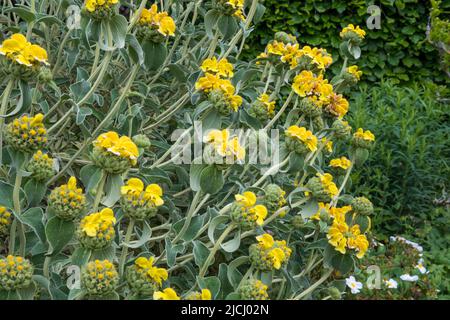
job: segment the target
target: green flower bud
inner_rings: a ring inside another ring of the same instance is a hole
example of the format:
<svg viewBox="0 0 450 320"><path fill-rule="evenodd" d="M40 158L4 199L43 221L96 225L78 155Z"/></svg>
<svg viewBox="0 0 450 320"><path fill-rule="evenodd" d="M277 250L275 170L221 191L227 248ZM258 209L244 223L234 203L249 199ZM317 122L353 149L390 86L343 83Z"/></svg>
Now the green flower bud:
<svg viewBox="0 0 450 320"><path fill-rule="evenodd" d="M265 104L259 101L255 101L250 107L248 110L248 114L262 122L266 122L270 117L270 115L267 108Z"/></svg>
<svg viewBox="0 0 450 320"><path fill-rule="evenodd" d="M232 106L231 106L229 101L222 90L218 89L214 90L212 90L208 95L208 101L217 109L220 114L225 116L230 114L233 110Z"/></svg>
<svg viewBox="0 0 450 320"><path fill-rule="evenodd" d="M43 83L50 83L53 79L53 75L51 70L47 67L41 67L39 71L38 77L38 81L39 81Z"/></svg>
<svg viewBox="0 0 450 320"><path fill-rule="evenodd" d="M292 35L282 31L280 32L276 32L274 36L274 40L281 42L282 42L285 44L294 44L298 43L297 39Z"/></svg>
<svg viewBox="0 0 450 320"><path fill-rule="evenodd" d="M148 41L154 43L162 43L165 41L166 37L158 31L158 27L159 26L155 25L151 27L149 25L145 24L137 24L136 27L136 36L138 40L143 41Z"/></svg>
<svg viewBox="0 0 450 320"><path fill-rule="evenodd" d="M152 296L153 292L159 290L160 286L156 282L149 278L145 272L142 272L134 265L127 267L126 274L126 279L129 286L131 290L134 294L145 296Z"/></svg>
<svg viewBox="0 0 450 320"><path fill-rule="evenodd" d="M346 138L350 136L352 128L349 126L347 121L344 121L340 119L337 119L333 122L332 127L333 131L334 129L334 136L339 139L340 138Z"/></svg>
<svg viewBox="0 0 450 320"><path fill-rule="evenodd" d="M33 267L28 260L21 257L17 256L8 255L5 259L0 259L0 288L8 291L18 289L26 288L31 284L33 273Z"/></svg>
<svg viewBox="0 0 450 320"><path fill-rule="evenodd" d="M284 206L286 203L285 195L285 191L275 184L269 184L263 189L265 190L264 203L269 212L269 213L273 213ZM279 215L282 217L287 213L285 212Z"/></svg>
<svg viewBox="0 0 450 320"><path fill-rule="evenodd" d="M314 102L307 98L303 98L305 99L302 99L298 106L300 113L310 118L316 118L321 116L322 114L322 108L313 103Z"/></svg>
<svg viewBox="0 0 450 320"><path fill-rule="evenodd" d="M97 3L95 7L96 8L90 8L86 7L86 6L82 8L82 14L89 16L92 19L98 21L104 20L108 20L112 17L116 15L118 12L118 6L111 4L107 1L104 1L104 4L100 5Z"/></svg>
<svg viewBox="0 0 450 320"><path fill-rule="evenodd" d="M132 292L137 295L151 296L153 292L159 290L162 286L163 281L167 280L168 276L167 270L163 268L159 268L153 265L154 257L147 258L143 257L140 257L135 260L134 264L128 267L126 272L126 276L127 282Z"/></svg>
<svg viewBox="0 0 450 320"><path fill-rule="evenodd" d="M331 299L336 300L340 300L342 296L341 293L338 288L334 287L330 287L329 289L328 287L328 293L331 297Z"/></svg>
<svg viewBox="0 0 450 320"><path fill-rule="evenodd" d="M118 285L119 281L119 276L113 264L108 260L94 260L96 261L89 262L86 267L82 270L81 277L82 288L86 291L89 296L102 296L107 295L113 293L116 289Z"/></svg>
<svg viewBox="0 0 450 320"><path fill-rule="evenodd" d="M139 134L132 137L132 141L135 143L138 148L148 149L151 145L150 139L147 136L143 134Z"/></svg>
<svg viewBox="0 0 450 320"><path fill-rule="evenodd" d="M245 231L248 230L253 230L262 225L264 220L267 215L267 208L262 205L258 205L248 208L235 203L231 206L230 215L232 221L239 225L241 229Z"/></svg>
<svg viewBox="0 0 450 320"><path fill-rule="evenodd" d="M317 200L317 201L327 203L331 201L334 196L339 192L334 182L332 181L333 177L330 174L326 173L324 175L318 174L317 177L314 177L309 180L306 185L306 188L310 190L311 196Z"/></svg>
<svg viewBox="0 0 450 320"><path fill-rule="evenodd" d="M32 66L27 66L16 63L5 57L0 55L0 75L11 77L15 79L19 79L26 82L33 81L39 73L41 66L37 64Z"/></svg>
<svg viewBox="0 0 450 320"><path fill-rule="evenodd" d="M361 128L359 128L353 135L351 143L355 148L367 149L371 149L375 140L375 136L368 130L365 131Z"/></svg>
<svg viewBox="0 0 450 320"><path fill-rule="evenodd" d="M42 122L44 117L42 114L37 114L36 116L30 117L26 115L14 120L8 124L5 130L5 140L13 149L27 153L40 149L47 143L47 132Z"/></svg>
<svg viewBox="0 0 450 320"><path fill-rule="evenodd" d="M74 220L82 215L86 208L86 199L81 188L77 188L77 181L75 177L71 177L68 183L55 188L50 194L48 198L48 206L57 216L63 220L69 221Z"/></svg>
<svg viewBox="0 0 450 320"><path fill-rule="evenodd" d="M287 246L285 241L273 241L273 238L270 236L268 237L272 239L273 243L271 247L266 247L264 243L252 244L249 248L249 256L253 266L258 270L265 272L279 270L282 266L286 265L288 261L291 254L292 250Z"/></svg>
<svg viewBox="0 0 450 320"><path fill-rule="evenodd" d="M305 222L302 216L300 215L295 215L290 221L291 224L294 228L299 229L303 228L305 224Z"/></svg>
<svg viewBox="0 0 450 320"><path fill-rule="evenodd" d="M150 201L146 201L143 203L138 203L138 201L128 198L122 197L120 201L121 206L127 216L138 221L147 219L153 217L157 214L158 210L154 203Z"/></svg>
<svg viewBox="0 0 450 320"><path fill-rule="evenodd" d="M259 280L251 279L249 279L244 282L238 290L238 292L243 300L269 300L269 296L267 292L268 291L268 287Z"/></svg>
<svg viewBox="0 0 450 320"><path fill-rule="evenodd" d="M53 176L55 171L54 168L54 160L47 155L49 154L45 154L39 149L32 157L27 166L27 171L31 173L31 177L38 181L45 181L49 179Z"/></svg>
<svg viewBox="0 0 450 320"><path fill-rule="evenodd" d="M294 137L285 136L285 145L288 150L291 151L295 152L300 155L304 155L310 152L310 150L307 145L298 139Z"/></svg>
<svg viewBox="0 0 450 320"><path fill-rule="evenodd" d="M367 215L372 215L374 211L374 209L373 205L371 201L365 197L357 197L352 200L351 204L353 211L357 214L364 215L369 216Z"/></svg>
<svg viewBox="0 0 450 320"><path fill-rule="evenodd" d="M5 207L1 206L0 207L0 237L3 236L5 236L9 234L9 229L12 222L12 215Z"/></svg>
<svg viewBox="0 0 450 320"><path fill-rule="evenodd" d="M121 157L116 155L95 146L91 154L91 159L95 165L101 168L107 172L113 174L119 174L123 173L129 169L133 165L128 158Z"/></svg>
<svg viewBox="0 0 450 320"><path fill-rule="evenodd" d="M99 212L93 213L84 217L80 222L79 226L76 232L77 237L83 247L95 250L104 248L110 245L114 239L115 233L114 225L116 221L114 214L112 210L108 208L104 208Z"/></svg>

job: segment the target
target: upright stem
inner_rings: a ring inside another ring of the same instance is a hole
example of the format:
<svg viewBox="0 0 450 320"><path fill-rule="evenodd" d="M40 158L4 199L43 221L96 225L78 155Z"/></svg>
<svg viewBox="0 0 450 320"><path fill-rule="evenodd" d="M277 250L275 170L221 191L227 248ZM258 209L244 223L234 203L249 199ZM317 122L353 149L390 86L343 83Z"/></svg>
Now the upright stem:
<svg viewBox="0 0 450 320"><path fill-rule="evenodd" d="M102 170L102 174L101 178L97 187L96 194L93 204L93 212L97 212L99 204L101 200L103 193L104 186L107 178L107 174L106 172Z"/></svg>
<svg viewBox="0 0 450 320"><path fill-rule="evenodd" d="M210 253L204 263L199 273L199 277L202 278L206 273L207 269L219 248L221 244L235 227L235 225L234 224L230 224L224 231L217 241L216 242L213 248L211 249Z"/></svg>
<svg viewBox="0 0 450 320"><path fill-rule="evenodd" d="M331 269L325 273L320 279L308 288L292 299L295 300L299 300L301 299L312 292L327 279L331 274L333 270L334 269Z"/></svg>
<svg viewBox="0 0 450 320"><path fill-rule="evenodd" d="M195 211L195 208L199 200L201 195L201 191L197 191L194 197L186 217L186 220L182 228L178 234L176 236L172 242L174 244L180 240L187 230L189 226Z"/></svg>
<svg viewBox="0 0 450 320"><path fill-rule="evenodd" d="M12 78L10 78L2 95L2 100L0 110L0 166L2 165L3 137L3 131L4 123L5 119L2 117L6 115L8 103L10 95L14 86L15 80Z"/></svg>
<svg viewBox="0 0 450 320"><path fill-rule="evenodd" d="M295 95L294 91L291 91L289 95L281 109L279 111L266 126L264 129L265 130L269 130L267 129L271 128L278 119L284 112L288 106L293 97L294 93Z"/></svg>
<svg viewBox="0 0 450 320"><path fill-rule="evenodd" d="M92 134L92 135L78 150L71 158L67 164L63 167L61 171L50 180L46 185L50 185L56 181L72 164L81 153L84 152L89 145L96 137L99 133L116 113L119 109L129 90L137 74L139 69L139 65L136 65L132 71L128 81L122 92L121 96L116 100L116 102L109 112L102 121L96 128Z"/></svg>
<svg viewBox="0 0 450 320"><path fill-rule="evenodd" d="M22 173L20 168L18 168L16 174L14 187L13 192L13 198L14 210L16 215L19 216L21 215L20 196L20 190L22 179ZM24 227L22 223L18 222L17 224L19 231L19 241L20 239L19 255L23 257L25 254L26 239L25 235L25 231Z"/></svg>
<svg viewBox="0 0 450 320"><path fill-rule="evenodd" d="M128 244L131 238L133 232L135 221L134 219L131 219L127 228L127 229L124 241L121 255L119 263L119 272L121 276L123 275L124 271L124 267L126 262L126 258L128 253L128 247L124 244Z"/></svg>

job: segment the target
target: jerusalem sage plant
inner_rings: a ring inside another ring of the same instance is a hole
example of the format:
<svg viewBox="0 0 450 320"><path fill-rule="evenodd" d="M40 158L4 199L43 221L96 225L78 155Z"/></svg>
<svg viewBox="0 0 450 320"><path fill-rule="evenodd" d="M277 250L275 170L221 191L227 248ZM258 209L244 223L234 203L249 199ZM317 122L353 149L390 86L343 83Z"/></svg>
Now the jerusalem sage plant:
<svg viewBox="0 0 450 320"><path fill-rule="evenodd" d="M365 31L351 24L341 31L340 53L345 60L339 75L328 81L325 72L333 61L327 50L301 45L295 37L280 31L261 54L250 61L238 60L246 39L264 12L264 6L256 0L140 1L97 0L77 1L17 1L2 8L4 39L0 47L0 70L2 77L0 140L2 147L0 179L0 233L2 238L0 266L0 294L2 299L293 299L321 298L344 291L344 279L354 268L354 261L363 257L369 248L370 216L374 210L368 198L349 195L350 173L366 160L376 137L368 130L350 128L344 118L350 106L342 92L359 81L362 72L348 62L358 60Z"/></svg>

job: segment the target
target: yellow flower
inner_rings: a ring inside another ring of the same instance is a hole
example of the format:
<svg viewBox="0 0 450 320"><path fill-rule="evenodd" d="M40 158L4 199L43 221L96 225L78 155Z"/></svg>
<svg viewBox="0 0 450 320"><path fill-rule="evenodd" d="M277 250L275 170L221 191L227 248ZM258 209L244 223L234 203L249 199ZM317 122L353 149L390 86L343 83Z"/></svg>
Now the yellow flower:
<svg viewBox="0 0 450 320"><path fill-rule="evenodd" d="M167 288L162 291L162 292L160 291L154 292L153 297L154 300L180 300L180 298L172 288Z"/></svg>
<svg viewBox="0 0 450 320"><path fill-rule="evenodd" d="M349 108L349 104L347 100L340 94L337 94L333 92L326 98L327 100L326 105L327 103L326 110L328 111L335 116L339 117L340 118L344 117L347 113Z"/></svg>
<svg viewBox="0 0 450 320"><path fill-rule="evenodd" d="M311 59L311 63L316 65L317 66L319 70L323 70L330 66L331 65L333 61L331 56L325 49L317 48L316 47L312 48L309 46L304 46L300 51L300 55L309 57Z"/></svg>
<svg viewBox="0 0 450 320"><path fill-rule="evenodd" d="M284 252L282 249L278 248L275 248L268 253L269 258L271 258L275 269L277 269L277 270L281 268L281 264L285 261L286 257Z"/></svg>
<svg viewBox="0 0 450 320"><path fill-rule="evenodd" d="M202 289L201 294L201 300L211 300L212 298L212 297L211 293L209 289Z"/></svg>
<svg viewBox="0 0 450 320"><path fill-rule="evenodd" d="M160 206L164 204L163 198L161 198L163 194L162 190L160 186L156 184L151 184L147 186L144 191L144 184L141 179L136 178L132 178L127 181L127 184L121 187L121 195L128 196L134 200L138 200L142 199L146 201L150 201L156 206Z"/></svg>
<svg viewBox="0 0 450 320"><path fill-rule="evenodd" d="M275 106L275 101L270 101L270 97L268 94L264 93L258 97L258 101L262 102L266 108L269 115L273 115L274 114Z"/></svg>
<svg viewBox="0 0 450 320"><path fill-rule="evenodd" d="M230 0L226 2L226 3L234 9L233 16L235 16L242 20L245 20L245 17L243 11L244 4L244 0Z"/></svg>
<svg viewBox="0 0 450 320"><path fill-rule="evenodd" d="M297 44L285 44L283 48L281 59L281 61L289 64L291 69L294 69L298 64L298 60L301 56L301 52L299 49L299 45Z"/></svg>
<svg viewBox="0 0 450 320"><path fill-rule="evenodd" d="M99 231L102 231L114 225L116 222L113 211L109 208L104 208L99 212L90 214L82 219L80 225L82 230L87 236L91 237L95 237Z"/></svg>
<svg viewBox="0 0 450 320"><path fill-rule="evenodd" d="M169 16L167 12L162 12L158 13L158 9L156 3L151 6L150 10L144 8L141 14L139 21L140 24L146 24L158 30L158 32L165 36L174 36L175 34L176 26L174 20Z"/></svg>
<svg viewBox="0 0 450 320"><path fill-rule="evenodd" d="M346 214L352 210L352 207L349 205L339 208L335 207L331 207L329 210L329 213L331 217L339 221L345 221L346 217Z"/></svg>
<svg viewBox="0 0 450 320"><path fill-rule="evenodd" d="M343 254L347 253L346 252L346 248L353 249L357 252L356 256L360 259L363 257L368 249L369 244L366 236L361 234L360 230L359 225L354 225L350 228L347 224L344 219L334 219L333 223L328 232L327 237L331 245L334 246L337 251Z"/></svg>
<svg viewBox="0 0 450 320"><path fill-rule="evenodd" d="M149 278L155 282L160 286L162 285L162 281L163 281L167 280L168 276L168 272L166 269L153 266L154 258L155 257L151 257L147 259L143 257L140 257L135 260L135 264L138 269L146 274Z"/></svg>
<svg viewBox="0 0 450 320"><path fill-rule="evenodd" d="M367 141L375 141L375 137L372 132L368 130L366 131L365 132L362 128L358 128L356 132L354 133L354 137L360 138Z"/></svg>
<svg viewBox="0 0 450 320"><path fill-rule="evenodd" d="M250 191L245 191L247 192L243 192L243 194L239 194L235 195L235 198L236 202L243 206L247 208L254 206L256 202L256 196L254 193Z"/></svg>
<svg viewBox="0 0 450 320"><path fill-rule="evenodd" d="M195 89L203 91L207 93L215 89L219 89L223 91L229 93L227 92L233 91L234 93L234 87L229 80L225 79L221 79L219 75L218 74L214 74L207 72L203 77L199 78L195 85Z"/></svg>
<svg viewBox="0 0 450 320"><path fill-rule="evenodd" d="M275 241L270 234L265 233L265 234L256 237L259 244L251 246L250 251L250 255L252 262L261 268L261 269L274 268L277 270L281 268L282 264L288 260L292 252L292 250L286 245L286 241Z"/></svg>
<svg viewBox="0 0 450 320"><path fill-rule="evenodd" d="M38 45L32 44L26 40L25 36L17 33L12 35L9 39L4 40L0 47L0 54L5 56L11 60L23 65L30 67L37 64L42 63L48 65L48 59L46 50Z"/></svg>
<svg viewBox="0 0 450 320"><path fill-rule="evenodd" d="M275 40L267 45L266 48L267 53L269 54L282 56L284 54L285 50L285 45L283 42L279 42Z"/></svg>
<svg viewBox="0 0 450 320"><path fill-rule="evenodd" d="M312 72L307 70L303 70L302 72L295 77L293 81L292 88L296 94L302 97L310 97L309 100L318 106L322 106L324 104L328 102L328 97L333 93L333 87L328 82L328 80L324 79L322 74L315 76Z"/></svg>
<svg viewBox="0 0 450 320"><path fill-rule="evenodd" d="M205 142L213 146L216 152L222 157L233 156L238 160L241 160L245 158L245 149L241 146L237 137L234 137L230 139L230 135L227 129L221 130L212 130L206 135Z"/></svg>
<svg viewBox="0 0 450 320"><path fill-rule="evenodd" d="M350 167L351 163L351 161L347 158L344 156L342 156L342 157L330 160L330 166L333 167L337 167L346 170Z"/></svg>
<svg viewBox="0 0 450 320"><path fill-rule="evenodd" d="M363 30L358 26L355 27L353 24L349 24L348 26L343 29L340 33L340 36L343 37L348 33L350 33L351 32L356 34L360 39L364 39L366 32Z"/></svg>
<svg viewBox="0 0 450 320"><path fill-rule="evenodd" d="M201 66L201 70L206 73L206 72L227 78L233 77L234 73L233 72L233 66L226 58L219 60L215 57L204 60Z"/></svg>
<svg viewBox="0 0 450 320"><path fill-rule="evenodd" d="M139 153L137 146L134 143L129 137L125 136L120 137L116 132L110 131L102 134L93 142L94 146L102 148L106 151L116 155L122 158L126 158L130 159L133 165L136 164Z"/></svg>
<svg viewBox="0 0 450 320"><path fill-rule="evenodd" d="M265 233L265 234L256 237L256 238L258 241L260 246L265 249L268 249L273 247L275 242L273 238L270 234Z"/></svg>
<svg viewBox="0 0 450 320"><path fill-rule="evenodd" d="M357 80L361 80L360 79L362 75L362 71L359 70L357 65L353 65L348 67L347 70L348 73L353 75Z"/></svg>
<svg viewBox="0 0 450 320"><path fill-rule="evenodd" d="M327 152L332 153L333 149L333 141L329 140L325 137L324 136L321 140L321 143L324 144L327 151Z"/></svg>
<svg viewBox="0 0 450 320"><path fill-rule="evenodd" d="M366 236L361 234L359 225L355 225L350 228L351 235L349 237L347 242L350 249L355 249L357 253L356 256L360 259L364 256L368 249L369 245L369 243L366 237Z"/></svg>
<svg viewBox="0 0 450 320"><path fill-rule="evenodd" d="M318 176L321 183L326 192L328 193L330 197L333 197L337 195L338 193L338 189L334 182L333 181L333 177L332 175L328 173L322 174L318 173L317 176Z"/></svg>
<svg viewBox="0 0 450 320"><path fill-rule="evenodd" d="M295 125L290 127L286 130L285 134L289 137L297 139L302 142L307 146L309 150L313 152L317 150L317 137L310 131L303 127L299 127Z"/></svg>
<svg viewBox="0 0 450 320"><path fill-rule="evenodd" d="M264 220L267 216L268 212L267 213L267 208L263 205L257 205L252 208L249 209L249 213L255 216L257 225L261 226L264 222Z"/></svg>

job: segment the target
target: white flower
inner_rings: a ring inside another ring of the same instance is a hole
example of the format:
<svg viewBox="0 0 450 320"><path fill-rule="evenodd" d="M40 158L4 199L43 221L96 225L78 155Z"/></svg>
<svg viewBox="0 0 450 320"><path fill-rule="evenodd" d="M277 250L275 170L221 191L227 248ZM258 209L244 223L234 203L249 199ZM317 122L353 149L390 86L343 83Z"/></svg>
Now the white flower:
<svg viewBox="0 0 450 320"><path fill-rule="evenodd" d="M355 276L350 276L350 277L345 279L346 285L351 289L351 293L354 294L356 294L360 292L360 288L361 290L363 288L363 284L361 282L355 281L357 280L353 277Z"/></svg>
<svg viewBox="0 0 450 320"><path fill-rule="evenodd" d="M386 280L384 280L384 282L387 287L387 288L396 289L397 289L398 285L397 281L391 278L392 279Z"/></svg>
<svg viewBox="0 0 450 320"><path fill-rule="evenodd" d="M414 267L417 268L419 270L421 274L423 274L427 273L427 269L425 268L423 259L421 259L417 262L419 263Z"/></svg>
<svg viewBox="0 0 450 320"><path fill-rule="evenodd" d="M416 275L412 276L408 274L403 274L405 275L401 275L400 278L404 281L413 282L418 280L418 276Z"/></svg>

